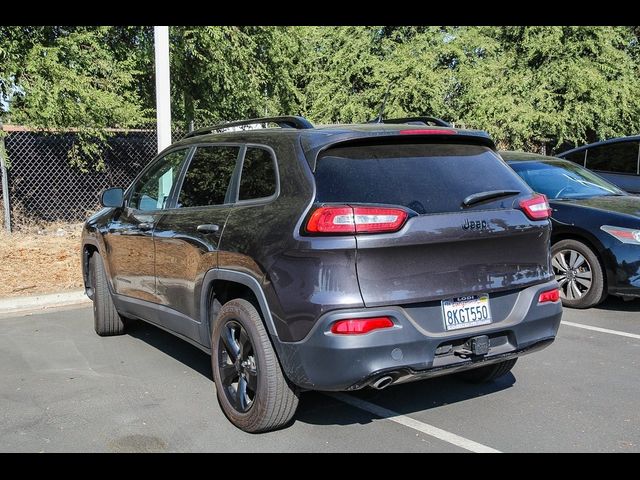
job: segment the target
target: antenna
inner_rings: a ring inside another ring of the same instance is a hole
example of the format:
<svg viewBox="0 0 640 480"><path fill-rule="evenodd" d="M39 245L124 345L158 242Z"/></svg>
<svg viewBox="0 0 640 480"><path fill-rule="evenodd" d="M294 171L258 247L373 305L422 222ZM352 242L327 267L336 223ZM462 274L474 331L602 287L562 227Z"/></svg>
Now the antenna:
<svg viewBox="0 0 640 480"><path fill-rule="evenodd" d="M389 84L387 88L380 107L378 115L371 123L383 123L383 115L386 104L387 99L390 91L391 84Z"/></svg>

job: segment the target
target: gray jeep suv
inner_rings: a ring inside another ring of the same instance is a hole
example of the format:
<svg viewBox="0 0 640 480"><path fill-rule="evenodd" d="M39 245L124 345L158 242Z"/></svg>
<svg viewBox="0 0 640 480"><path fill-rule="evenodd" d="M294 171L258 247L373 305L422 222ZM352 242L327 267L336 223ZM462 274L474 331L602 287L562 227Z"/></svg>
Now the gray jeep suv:
<svg viewBox="0 0 640 480"><path fill-rule="evenodd" d="M83 233L83 269L87 294L93 299L96 332L100 335L123 334L128 319L143 319L210 353L219 404L232 423L249 432L269 431L287 424L294 416L300 393L309 390L347 391L370 387L380 389L395 384L454 372L470 381L489 381L510 371L519 356L547 346L554 340L562 314L557 285L549 263L550 212L546 197L534 193L501 159L487 133L447 127L445 123L433 118L388 120L372 124L315 127L302 117L276 117L224 124L195 131L163 151L143 170L126 191L114 187L102 193L103 209L87 220Z"/></svg>

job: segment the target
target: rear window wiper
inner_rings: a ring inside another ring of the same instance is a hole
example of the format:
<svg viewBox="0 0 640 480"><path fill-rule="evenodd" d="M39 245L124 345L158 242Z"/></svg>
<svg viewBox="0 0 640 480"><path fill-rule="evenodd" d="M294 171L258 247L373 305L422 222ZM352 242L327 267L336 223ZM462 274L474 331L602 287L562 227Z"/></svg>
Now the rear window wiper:
<svg viewBox="0 0 640 480"><path fill-rule="evenodd" d="M487 191L475 193L468 196L463 200L462 205L467 207L484 201L498 198L512 196L520 194L522 192L515 190L495 190L493 191Z"/></svg>

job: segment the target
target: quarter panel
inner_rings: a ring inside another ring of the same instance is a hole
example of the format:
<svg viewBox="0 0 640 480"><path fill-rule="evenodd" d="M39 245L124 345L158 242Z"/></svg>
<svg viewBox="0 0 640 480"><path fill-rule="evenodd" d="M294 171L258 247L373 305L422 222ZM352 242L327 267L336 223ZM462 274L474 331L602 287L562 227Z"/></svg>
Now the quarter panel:
<svg viewBox="0 0 640 480"><path fill-rule="evenodd" d="M258 281L266 296L278 335L282 341L294 341L304 337L320 315L334 308L358 307L363 305L358 285L355 266L356 245L354 236L339 238L323 238L301 237L297 234L301 219L306 213L314 196L313 178L299 145L286 138L271 144L277 157L280 177L280 196L270 203L234 207L227 221L219 255L219 268L235 270L249 274Z"/></svg>

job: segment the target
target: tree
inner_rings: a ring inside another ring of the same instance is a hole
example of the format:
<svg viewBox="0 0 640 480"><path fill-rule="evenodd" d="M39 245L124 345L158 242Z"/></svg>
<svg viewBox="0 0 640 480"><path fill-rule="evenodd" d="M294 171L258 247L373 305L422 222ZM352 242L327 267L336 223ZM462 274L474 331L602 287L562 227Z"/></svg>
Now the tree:
<svg viewBox="0 0 640 480"><path fill-rule="evenodd" d="M78 141L71 150L71 161L82 168L90 160L96 161L99 169L102 165L100 157L101 144L107 137L104 127L126 127L137 126L149 120L148 112L143 107L140 93L136 86L136 77L139 73L136 51L132 50L127 56L124 51L125 43L118 39L115 27L0 27L1 50L3 59L0 75L0 93L4 102L11 104L10 110L3 112L3 119L44 129L55 129L72 127L78 130ZM132 41L138 39L134 33Z"/></svg>
<svg viewBox="0 0 640 480"><path fill-rule="evenodd" d="M487 129L503 145L512 148L540 149L543 145L551 148L561 145L574 145L609 137L633 134L640 129L640 84L638 80L637 43L629 27L476 27L459 30L455 42L461 50L455 72L461 87L455 103L460 120L468 126Z"/></svg>
<svg viewBox="0 0 640 480"><path fill-rule="evenodd" d="M302 95L297 86L294 74L301 43L298 27L171 27L172 106L175 118L185 122L193 120L198 124L205 124L259 116L298 113Z"/></svg>
<svg viewBox="0 0 640 480"><path fill-rule="evenodd" d="M184 27L170 28L173 120L185 126L192 119L199 125L265 115L304 114L317 123L366 121L375 117L388 89L385 116L435 115L464 126L488 130L502 147L534 149L573 145L607 137L637 133L640 129L640 27L397 27L393 26L327 27ZM155 95L153 61L153 33L151 27L0 27L0 96L4 103L11 101L10 111L2 113L4 119L45 128L79 127L82 134L100 135L102 127L135 126L154 120Z"/></svg>

